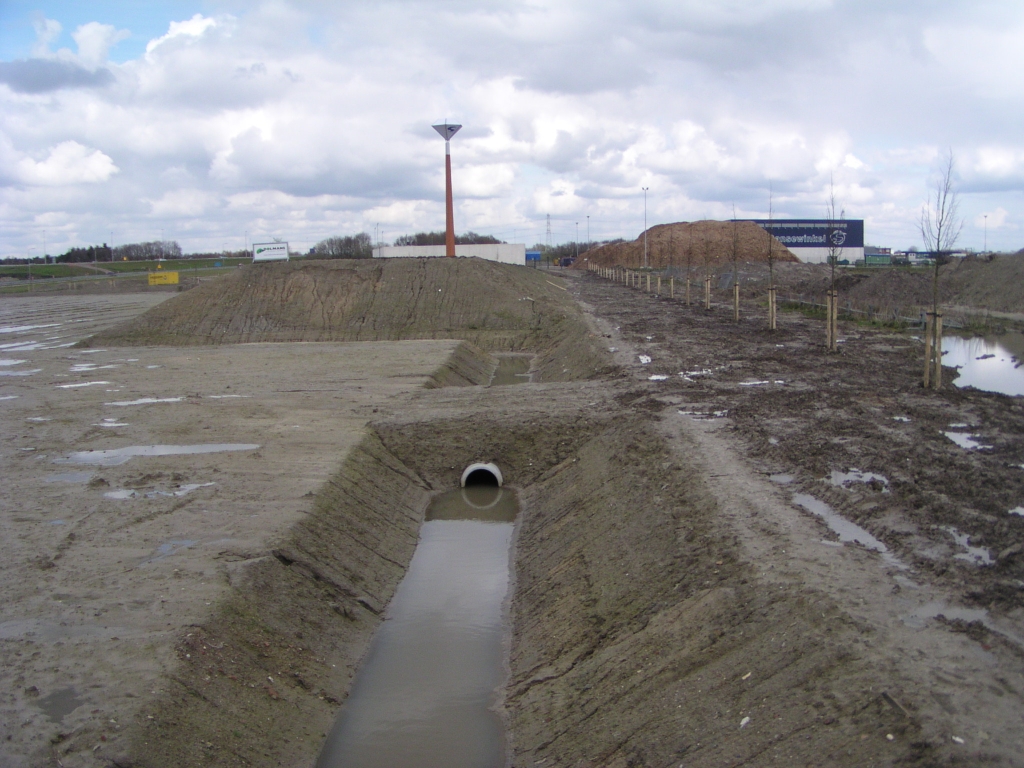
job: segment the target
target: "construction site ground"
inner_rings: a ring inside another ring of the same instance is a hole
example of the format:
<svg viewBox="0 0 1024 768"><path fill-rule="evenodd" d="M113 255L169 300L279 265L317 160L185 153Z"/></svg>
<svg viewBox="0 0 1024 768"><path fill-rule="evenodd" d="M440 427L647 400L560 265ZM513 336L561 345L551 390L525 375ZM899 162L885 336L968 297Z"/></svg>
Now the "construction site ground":
<svg viewBox="0 0 1024 768"><path fill-rule="evenodd" d="M376 318L402 314L345 299L349 267L289 267L285 292L267 274L237 270L238 312L219 320L195 311L199 298L221 293L221 312L236 299L226 285L166 301L142 323L102 332L106 345L2 353L31 360L2 370L41 370L0 380L5 485L0 593L0 763L33 766L309 766L409 560L429 497L454 486L467 463L493 460L519 494L508 680L501 697L510 766L706 766L1019 765L1024 700L1024 515L1024 406L1023 399L947 386L938 392L921 389L922 345L913 335L840 323L840 353L825 353L823 321L784 311L772 333L759 300L745 297L739 324L719 299L711 309L616 284L588 272L484 271L486 291L466 265L440 281L430 267L360 275L362 290L441 303L444 329L418 328L438 340L408 339ZM119 465L65 465L77 451L215 443L249 447L200 455L139 456ZM535 354L533 384L485 387L500 351ZM291 327L327 340L312 344L290 336L273 315L278 293ZM983 449L964 449L945 434L972 434ZM189 325L174 346L176 300ZM355 305L359 324L344 326L343 306ZM253 343L214 342L234 332ZM8 299L28 311L42 299ZM111 321L146 309L142 301Z"/></svg>

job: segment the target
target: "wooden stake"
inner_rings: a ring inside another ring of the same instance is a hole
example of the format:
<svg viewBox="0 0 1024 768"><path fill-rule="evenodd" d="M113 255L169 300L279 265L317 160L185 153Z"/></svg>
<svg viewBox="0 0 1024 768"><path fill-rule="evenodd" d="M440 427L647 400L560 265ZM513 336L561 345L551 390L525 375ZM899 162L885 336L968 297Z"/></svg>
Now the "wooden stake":
<svg viewBox="0 0 1024 768"><path fill-rule="evenodd" d="M661 278L660 274L657 278L657 286L656 291L658 296L660 297L661 293Z"/></svg>
<svg viewBox="0 0 1024 768"><path fill-rule="evenodd" d="M705 276L704 283L705 306L706 311L711 309L711 286L712 278L709 276Z"/></svg>
<svg viewBox="0 0 1024 768"><path fill-rule="evenodd" d="M942 342L943 314L940 312L935 314L934 328L933 355L934 361L933 384L934 389L941 389L942 385L942 372L941 368L942 358Z"/></svg>
<svg viewBox="0 0 1024 768"><path fill-rule="evenodd" d="M738 323L740 319L740 291L739 284L735 283L733 287L734 291L734 320Z"/></svg>
<svg viewBox="0 0 1024 768"><path fill-rule="evenodd" d="M670 298L674 298L674 276L670 278Z"/></svg>
<svg viewBox="0 0 1024 768"><path fill-rule="evenodd" d="M932 355L933 333L933 324L934 316L932 312L926 313L925 330L925 362L923 380L923 387L927 389L931 384Z"/></svg>

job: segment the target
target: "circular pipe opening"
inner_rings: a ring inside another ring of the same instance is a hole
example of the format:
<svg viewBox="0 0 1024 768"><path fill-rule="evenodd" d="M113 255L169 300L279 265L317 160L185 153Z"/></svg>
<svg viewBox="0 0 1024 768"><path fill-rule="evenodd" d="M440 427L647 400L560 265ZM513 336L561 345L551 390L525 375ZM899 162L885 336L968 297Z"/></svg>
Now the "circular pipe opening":
<svg viewBox="0 0 1024 768"><path fill-rule="evenodd" d="M499 487L503 485L503 478L500 470L494 463L475 463L466 467L462 474L460 484L463 488L470 485L487 485Z"/></svg>

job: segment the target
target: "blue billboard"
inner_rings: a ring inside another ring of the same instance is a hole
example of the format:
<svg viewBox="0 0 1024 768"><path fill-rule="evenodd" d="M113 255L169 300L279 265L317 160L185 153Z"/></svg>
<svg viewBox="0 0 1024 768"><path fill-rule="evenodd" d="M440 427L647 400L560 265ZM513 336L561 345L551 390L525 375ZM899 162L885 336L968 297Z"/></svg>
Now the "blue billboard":
<svg viewBox="0 0 1024 768"><path fill-rule="evenodd" d="M749 220L768 231L785 246L790 249L809 248L827 248L831 245L843 248L864 248L864 221L855 219L845 219L831 222L819 219L780 219L770 220Z"/></svg>

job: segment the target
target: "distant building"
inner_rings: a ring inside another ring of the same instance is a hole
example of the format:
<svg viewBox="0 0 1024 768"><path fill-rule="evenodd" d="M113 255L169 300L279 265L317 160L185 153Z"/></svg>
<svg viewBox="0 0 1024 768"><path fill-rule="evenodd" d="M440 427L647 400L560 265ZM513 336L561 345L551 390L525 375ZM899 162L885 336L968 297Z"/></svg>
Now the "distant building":
<svg viewBox="0 0 1024 768"><path fill-rule="evenodd" d="M856 219L845 219L832 222L819 219L776 219L770 220L759 219L751 221L770 233L792 252L801 261L807 263L827 263L830 252L829 243L842 250L837 254L838 260L852 262L864 259L865 252L864 241L864 221Z"/></svg>
<svg viewBox="0 0 1024 768"><path fill-rule="evenodd" d="M506 264L526 265L526 248L524 244L477 244L455 245L455 257L474 257ZM374 258L433 258L446 256L446 245L413 246L380 246L374 248Z"/></svg>

